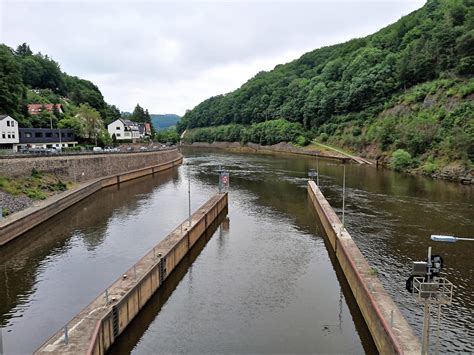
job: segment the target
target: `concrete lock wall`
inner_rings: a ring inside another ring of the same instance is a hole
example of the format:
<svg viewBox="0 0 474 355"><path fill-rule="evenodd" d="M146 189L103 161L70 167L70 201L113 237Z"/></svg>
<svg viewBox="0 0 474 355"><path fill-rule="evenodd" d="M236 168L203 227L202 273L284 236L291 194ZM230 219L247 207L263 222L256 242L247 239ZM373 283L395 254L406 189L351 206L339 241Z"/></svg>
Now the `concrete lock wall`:
<svg viewBox="0 0 474 355"><path fill-rule="evenodd" d="M421 349L419 341L415 336L410 326L392 299L385 290L372 269L349 234L328 202L313 180L308 185L308 192L324 230L333 249L363 316L380 354L421 354Z"/></svg>
<svg viewBox="0 0 474 355"><path fill-rule="evenodd" d="M55 174L63 180L75 182L82 182L87 181L105 176L115 175L123 172L135 170L150 166L155 166L160 164L177 158L178 153L176 149L167 149L157 151L121 153L99 153L78 155L50 156L43 156L33 157L25 156L14 158L4 158L0 159L0 175L11 178L23 176L30 176L33 169L43 172Z"/></svg>
<svg viewBox="0 0 474 355"><path fill-rule="evenodd" d="M142 167L138 169L96 179L82 184L77 188L51 197L35 206L21 211L3 219L0 223L0 247L5 244L14 239L60 212L105 187L117 184L151 174L169 169L181 163L183 158L181 154L176 150L169 150L166 154L154 155L153 161L158 164L151 166Z"/></svg>
<svg viewBox="0 0 474 355"><path fill-rule="evenodd" d="M65 341L65 329L59 331L54 335L37 350L35 354L62 354L66 353L103 355L136 316L175 268L191 249L196 241L203 236L210 225L223 213L227 213L228 205L228 198L227 193L218 193L196 211L191 218L191 224L186 220L150 251L131 268L124 273L122 277L115 282L107 289L108 304L103 293L93 301L66 325L68 332L68 342Z"/></svg>

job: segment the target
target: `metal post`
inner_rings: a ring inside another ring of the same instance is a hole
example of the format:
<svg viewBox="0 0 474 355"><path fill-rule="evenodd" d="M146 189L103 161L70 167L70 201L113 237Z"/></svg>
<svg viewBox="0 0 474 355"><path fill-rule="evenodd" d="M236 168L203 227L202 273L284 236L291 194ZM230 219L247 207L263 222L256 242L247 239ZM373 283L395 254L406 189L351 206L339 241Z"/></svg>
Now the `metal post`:
<svg viewBox="0 0 474 355"><path fill-rule="evenodd" d="M219 172L219 193L223 192L222 191L222 167L223 166L219 165L218 174Z"/></svg>
<svg viewBox="0 0 474 355"><path fill-rule="evenodd" d="M68 343L68 329L67 324L64 328L64 339L66 346Z"/></svg>
<svg viewBox="0 0 474 355"><path fill-rule="evenodd" d="M190 183L189 174L188 176L188 205L189 221L189 228L191 225L191 198Z"/></svg>
<svg viewBox="0 0 474 355"><path fill-rule="evenodd" d="M2 331L2 329L0 326L0 355L3 355L4 354L3 347Z"/></svg>
<svg viewBox="0 0 474 355"><path fill-rule="evenodd" d="M108 290L107 288L105 291L105 300L107 306L109 302L109 297Z"/></svg>
<svg viewBox="0 0 474 355"><path fill-rule="evenodd" d="M431 281L431 269L432 265L431 260L431 247L428 247L428 251L427 266L427 273L428 281Z"/></svg>
<svg viewBox="0 0 474 355"><path fill-rule="evenodd" d="M441 304L438 305L437 323L437 334L436 347L435 354L439 354L440 342L440 333L441 315Z"/></svg>
<svg viewBox="0 0 474 355"><path fill-rule="evenodd" d="M428 302L424 302L424 318L423 323L422 344L422 355L427 355L429 351L429 333L430 313L430 306Z"/></svg>
<svg viewBox="0 0 474 355"><path fill-rule="evenodd" d="M342 225L344 229L345 227L345 179L345 174L346 170L345 168L345 164L343 164L343 188L342 205Z"/></svg>
<svg viewBox="0 0 474 355"><path fill-rule="evenodd" d="M319 188L319 157L317 157L317 177L316 175L317 180L316 183Z"/></svg>

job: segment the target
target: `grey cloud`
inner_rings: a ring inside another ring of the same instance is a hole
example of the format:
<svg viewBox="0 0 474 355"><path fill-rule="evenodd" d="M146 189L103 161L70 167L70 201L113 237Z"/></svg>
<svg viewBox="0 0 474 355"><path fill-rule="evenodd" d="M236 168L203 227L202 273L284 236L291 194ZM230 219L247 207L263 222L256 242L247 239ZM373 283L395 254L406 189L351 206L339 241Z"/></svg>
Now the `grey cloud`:
<svg viewBox="0 0 474 355"><path fill-rule="evenodd" d="M152 2L45 2L41 1L19 2L4 2L0 28L0 41L14 47L23 42L29 42L33 50L49 54L70 74L95 80L109 102L117 104L123 109L130 110L136 102L148 102L152 111L176 111L180 113L198 103L204 93L218 94L233 89L221 84L227 80L206 81L206 76L217 70L235 86L248 80L246 68L252 68L251 76L261 69L270 69L289 52L302 54L306 51L373 32L422 5L422 0L408 2L357 2L352 1L310 2L256 2L223 3L219 2L190 3ZM226 71L221 69L236 66L240 69ZM253 68L257 63L264 63L262 68ZM180 90L178 83L187 87ZM194 95L190 90L199 90ZM153 103L162 102L159 107ZM163 107L169 101L169 107Z"/></svg>

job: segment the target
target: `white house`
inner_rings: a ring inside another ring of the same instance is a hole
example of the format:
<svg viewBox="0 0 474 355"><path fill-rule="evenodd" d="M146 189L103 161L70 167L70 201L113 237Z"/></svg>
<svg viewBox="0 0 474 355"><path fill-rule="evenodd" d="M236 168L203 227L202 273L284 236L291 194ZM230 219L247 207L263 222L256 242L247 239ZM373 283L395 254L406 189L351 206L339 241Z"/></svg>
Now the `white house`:
<svg viewBox="0 0 474 355"><path fill-rule="evenodd" d="M138 124L135 122L120 118L108 125L108 132L111 137L116 136L117 141L130 140L135 140L140 138L140 134Z"/></svg>
<svg viewBox="0 0 474 355"><path fill-rule="evenodd" d="M0 149L7 149L16 151L16 146L19 142L19 133L18 122L10 116L4 114L0 114Z"/></svg>

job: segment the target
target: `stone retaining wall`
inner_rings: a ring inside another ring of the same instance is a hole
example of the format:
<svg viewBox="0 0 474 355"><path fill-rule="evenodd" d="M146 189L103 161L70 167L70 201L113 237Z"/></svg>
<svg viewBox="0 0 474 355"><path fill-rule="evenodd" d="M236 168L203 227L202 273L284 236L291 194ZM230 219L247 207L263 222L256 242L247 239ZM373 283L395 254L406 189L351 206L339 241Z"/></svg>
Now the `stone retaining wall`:
<svg viewBox="0 0 474 355"><path fill-rule="evenodd" d="M54 174L66 181L77 182L87 181L124 172L138 169L149 166L155 166L166 161L171 161L179 156L177 149L169 149L164 150L145 152L115 153L104 153L77 155L31 157L27 157L4 159L0 159L0 176L10 177L11 178L25 176L30 176L33 168L39 171Z"/></svg>

